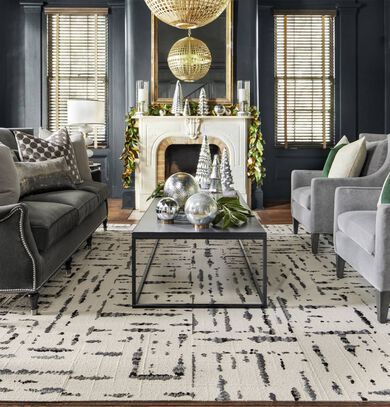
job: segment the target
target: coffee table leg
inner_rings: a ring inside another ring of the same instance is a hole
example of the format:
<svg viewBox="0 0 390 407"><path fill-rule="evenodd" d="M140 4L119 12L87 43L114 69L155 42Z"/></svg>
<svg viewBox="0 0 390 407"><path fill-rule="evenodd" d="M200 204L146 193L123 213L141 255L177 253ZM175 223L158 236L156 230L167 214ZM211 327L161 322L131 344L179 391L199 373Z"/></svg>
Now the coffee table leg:
<svg viewBox="0 0 390 407"><path fill-rule="evenodd" d="M263 304L265 308L268 306L267 290L268 286L268 280L267 261L267 238L264 238L263 241L263 296L264 296L263 300Z"/></svg>
<svg viewBox="0 0 390 407"><path fill-rule="evenodd" d="M136 240L133 236L132 239L132 262L131 260L132 268L132 306L135 306L137 302L137 294L136 275Z"/></svg>

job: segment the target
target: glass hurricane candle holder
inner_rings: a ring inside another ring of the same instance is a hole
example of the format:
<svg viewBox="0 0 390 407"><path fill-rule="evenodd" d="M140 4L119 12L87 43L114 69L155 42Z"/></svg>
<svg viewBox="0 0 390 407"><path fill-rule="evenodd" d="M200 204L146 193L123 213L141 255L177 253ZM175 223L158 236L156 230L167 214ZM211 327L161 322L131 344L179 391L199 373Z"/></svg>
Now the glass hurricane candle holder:
<svg viewBox="0 0 390 407"><path fill-rule="evenodd" d="M136 116L139 117L143 116L148 114L149 104L149 81L139 80L136 83L136 93L137 109Z"/></svg>
<svg viewBox="0 0 390 407"><path fill-rule="evenodd" d="M250 101L250 81L244 81L241 80L237 81L237 94L239 111L237 112L238 116L249 116L250 112L249 113Z"/></svg>

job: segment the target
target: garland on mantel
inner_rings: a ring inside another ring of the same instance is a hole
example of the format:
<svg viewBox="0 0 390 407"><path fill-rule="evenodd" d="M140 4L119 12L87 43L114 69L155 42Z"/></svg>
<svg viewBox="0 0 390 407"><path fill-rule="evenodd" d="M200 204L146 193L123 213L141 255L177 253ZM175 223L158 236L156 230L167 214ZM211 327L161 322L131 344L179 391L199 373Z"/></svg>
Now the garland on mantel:
<svg viewBox="0 0 390 407"><path fill-rule="evenodd" d="M251 122L249 127L248 142L248 160L247 164L248 178L258 186L262 185L266 172L264 165L264 139L261 130L260 114L258 110L255 106L251 106L250 110L251 116ZM125 142L123 151L120 158L124 164L124 169L122 177L124 188L129 188L131 184L131 178L136 166L136 161L139 156L139 134L138 121L135 117L136 109L132 107L126 118ZM149 116L159 116L160 112L167 116L171 116L171 104L154 104L149 107ZM237 116L238 107L234 105L229 106L224 106L230 111L232 116ZM198 103L191 101L190 104L191 114L196 115ZM211 113L214 115L213 108Z"/></svg>

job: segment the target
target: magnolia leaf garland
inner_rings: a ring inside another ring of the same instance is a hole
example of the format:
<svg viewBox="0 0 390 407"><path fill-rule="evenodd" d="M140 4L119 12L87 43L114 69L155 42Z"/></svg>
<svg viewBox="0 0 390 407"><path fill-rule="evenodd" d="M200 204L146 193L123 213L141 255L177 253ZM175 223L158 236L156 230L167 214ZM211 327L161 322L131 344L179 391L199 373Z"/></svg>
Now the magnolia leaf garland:
<svg viewBox="0 0 390 407"><path fill-rule="evenodd" d="M247 172L248 178L258 186L261 186L266 175L266 170L264 166L264 141L261 129L260 113L256 107L252 106L250 109L251 117L251 122L249 127L248 142L248 155ZM124 188L129 188L131 184L131 175L135 171L136 161L139 155L139 136L138 121L134 117L137 109L132 108L126 118L125 142L124 149L120 158L124 164L124 169L122 177ZM161 111L168 116L172 115L170 104L154 104L149 107L149 116L159 116ZM198 106L198 102L190 101L190 108L192 116L196 114ZM225 107L230 110L233 116L237 115L238 108L234 105Z"/></svg>

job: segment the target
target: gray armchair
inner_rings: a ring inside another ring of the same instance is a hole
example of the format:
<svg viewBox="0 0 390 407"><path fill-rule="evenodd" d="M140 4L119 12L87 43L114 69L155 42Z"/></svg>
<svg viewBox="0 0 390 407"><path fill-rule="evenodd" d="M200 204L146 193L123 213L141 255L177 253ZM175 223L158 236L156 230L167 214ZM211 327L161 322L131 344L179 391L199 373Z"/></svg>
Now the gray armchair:
<svg viewBox="0 0 390 407"><path fill-rule="evenodd" d="M377 313L378 321L382 323L386 322L390 303L390 205L381 205L377 208L377 204L382 188L337 187L335 198L334 231L334 244L336 255L336 271L339 278L343 277L345 262L347 262L363 276L377 291Z"/></svg>
<svg viewBox="0 0 390 407"><path fill-rule="evenodd" d="M360 137L365 136L367 141L367 158L360 177L348 178L331 178L323 177L321 171L293 170L291 178L291 207L293 222L293 230L295 234L298 233L298 227L301 223L311 235L312 245L312 251L315 255L318 250L319 238L320 234L333 234L334 204L335 191L337 187L348 186L366 186L381 187L390 170L390 135L368 134L361 134Z"/></svg>

